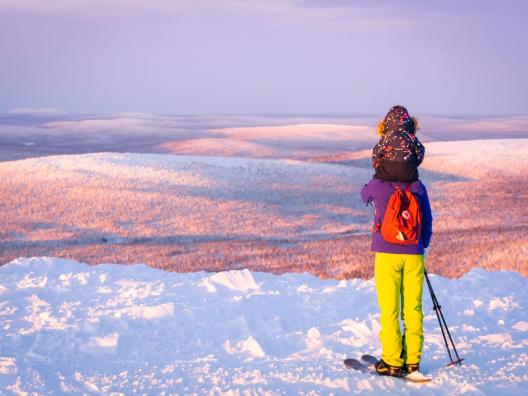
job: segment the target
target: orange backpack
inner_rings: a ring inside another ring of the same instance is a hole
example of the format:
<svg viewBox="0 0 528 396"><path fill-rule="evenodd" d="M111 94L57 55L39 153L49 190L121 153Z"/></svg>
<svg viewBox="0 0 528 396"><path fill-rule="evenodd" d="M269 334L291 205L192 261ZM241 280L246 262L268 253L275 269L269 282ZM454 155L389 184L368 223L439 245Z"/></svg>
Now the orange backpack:
<svg viewBox="0 0 528 396"><path fill-rule="evenodd" d="M418 244L421 234L422 216L418 199L414 195L410 190L410 185L403 192L399 186L394 186L395 190L390 197L381 226L381 233L384 240L388 242L400 245L409 245Z"/></svg>

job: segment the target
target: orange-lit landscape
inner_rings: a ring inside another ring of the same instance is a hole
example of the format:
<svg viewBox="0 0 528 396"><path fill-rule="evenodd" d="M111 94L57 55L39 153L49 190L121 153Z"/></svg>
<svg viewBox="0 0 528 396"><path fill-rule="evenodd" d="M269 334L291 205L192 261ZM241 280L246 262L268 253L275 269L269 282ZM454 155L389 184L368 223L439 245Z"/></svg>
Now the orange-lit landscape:
<svg viewBox="0 0 528 396"><path fill-rule="evenodd" d="M324 278L372 277L373 271L369 240L372 213L359 200L359 190L372 174L369 149L376 141L374 118L337 119L252 117L182 118L165 116L129 115L102 118L32 122L24 134L11 124L6 127L2 154L0 195L4 220L0 235L0 259L3 264L21 256L58 256L93 263L143 263L170 271L187 272L201 270L213 271L245 268L276 273L308 272ZM422 137L426 145L426 158L419 172L429 189L435 221L433 241L426 261L430 271L450 277L458 277L475 267L513 270L528 276L528 263L525 250L528 243L525 202L527 197L528 143L524 133L528 128L528 119L520 117L480 119L424 119ZM465 135L480 128L480 140Z"/></svg>

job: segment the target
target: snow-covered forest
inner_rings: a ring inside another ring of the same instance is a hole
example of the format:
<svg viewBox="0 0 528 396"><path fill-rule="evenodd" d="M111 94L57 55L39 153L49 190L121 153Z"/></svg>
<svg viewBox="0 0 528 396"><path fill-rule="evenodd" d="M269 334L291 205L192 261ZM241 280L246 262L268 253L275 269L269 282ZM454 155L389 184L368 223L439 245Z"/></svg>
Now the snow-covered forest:
<svg viewBox="0 0 528 396"><path fill-rule="evenodd" d="M70 120L30 119L23 128L8 117L2 139L11 144L10 156L32 157L28 159L0 162L0 192L5 226L0 228L0 260L4 263L16 258L47 255L72 258L87 263L142 263L172 271L248 269L278 273L306 271L324 278L372 277L372 255L368 249L372 212L359 200L359 189L371 178L370 151L377 138L374 119L315 119L247 117L186 119L142 115ZM429 254L430 271L457 278L474 267L514 270L528 276L528 230L525 203L528 199L528 141L522 133L528 126L526 116L484 119L424 119L419 134L426 145L426 157L419 174L429 190L435 221L433 242ZM78 154L40 156L43 150L55 155L61 148ZM480 140L473 139L480 127ZM147 137L156 144L145 144Z"/></svg>

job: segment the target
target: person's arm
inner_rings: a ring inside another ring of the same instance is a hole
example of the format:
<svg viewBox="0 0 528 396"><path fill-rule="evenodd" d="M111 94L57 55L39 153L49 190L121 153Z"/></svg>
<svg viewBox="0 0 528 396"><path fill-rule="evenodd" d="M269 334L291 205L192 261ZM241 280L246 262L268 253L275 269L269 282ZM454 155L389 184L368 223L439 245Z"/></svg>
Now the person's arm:
<svg viewBox="0 0 528 396"><path fill-rule="evenodd" d="M421 235L424 248L428 248L429 246L432 235L432 221L433 223L432 213L428 196L426 189L424 185L424 193L421 200L422 218L422 230Z"/></svg>
<svg viewBox="0 0 528 396"><path fill-rule="evenodd" d="M361 190L361 197L364 203L368 205L368 204L372 202L373 198L370 185L371 183L371 181L370 181L366 184L365 184Z"/></svg>

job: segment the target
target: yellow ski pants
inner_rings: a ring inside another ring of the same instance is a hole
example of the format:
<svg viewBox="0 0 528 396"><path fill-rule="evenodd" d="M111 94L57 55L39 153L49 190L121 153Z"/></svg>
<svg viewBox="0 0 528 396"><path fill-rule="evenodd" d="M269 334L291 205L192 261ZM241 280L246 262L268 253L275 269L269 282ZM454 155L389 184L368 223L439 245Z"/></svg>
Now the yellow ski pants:
<svg viewBox="0 0 528 396"><path fill-rule="evenodd" d="M418 255L382 253L376 252L375 257L375 280L378 302L381 314L380 319L381 329L380 336L382 347L382 359L390 365L401 366L405 363L410 364L419 363L421 358L423 342L423 327L422 296L424 273L424 255ZM404 324L404 334L403 338L400 328L400 314Z"/></svg>

